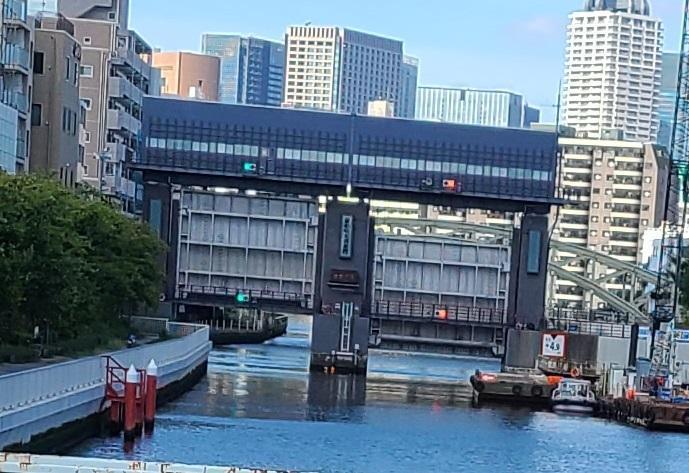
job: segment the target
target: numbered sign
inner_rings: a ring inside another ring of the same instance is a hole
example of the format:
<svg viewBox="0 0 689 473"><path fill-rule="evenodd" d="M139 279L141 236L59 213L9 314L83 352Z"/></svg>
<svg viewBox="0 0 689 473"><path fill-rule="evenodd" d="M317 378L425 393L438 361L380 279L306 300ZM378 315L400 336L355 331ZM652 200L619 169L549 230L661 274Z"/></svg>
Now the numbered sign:
<svg viewBox="0 0 689 473"><path fill-rule="evenodd" d="M541 355L549 357L561 358L565 356L566 338L566 334L552 334L544 333L542 339L542 348Z"/></svg>

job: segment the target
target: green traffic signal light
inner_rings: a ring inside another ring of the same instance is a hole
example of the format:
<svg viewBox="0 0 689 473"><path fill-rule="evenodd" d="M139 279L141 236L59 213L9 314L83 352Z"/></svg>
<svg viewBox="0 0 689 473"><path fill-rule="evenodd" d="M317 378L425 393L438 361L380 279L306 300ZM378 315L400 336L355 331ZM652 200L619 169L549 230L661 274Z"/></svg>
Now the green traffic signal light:
<svg viewBox="0 0 689 473"><path fill-rule="evenodd" d="M236 301L239 303L245 303L249 302L249 295L245 294L246 293L239 292L236 296Z"/></svg>
<svg viewBox="0 0 689 473"><path fill-rule="evenodd" d="M257 167L255 163L248 162L244 162L242 167L243 171L243 172L250 173L255 173L257 169Z"/></svg>

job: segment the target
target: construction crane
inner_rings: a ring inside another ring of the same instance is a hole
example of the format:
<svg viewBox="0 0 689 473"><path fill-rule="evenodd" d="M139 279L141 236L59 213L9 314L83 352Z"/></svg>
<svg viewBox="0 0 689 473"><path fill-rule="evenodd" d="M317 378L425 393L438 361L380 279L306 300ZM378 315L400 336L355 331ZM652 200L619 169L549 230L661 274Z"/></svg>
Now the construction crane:
<svg viewBox="0 0 689 473"><path fill-rule="evenodd" d="M677 92L669 162L669 176L666 189L664 207L663 230L660 249L657 284L654 295L655 303L651 314L653 322L651 346L651 376L665 378L666 383L670 383L674 365L673 355L674 347L674 321L677 313L680 292L679 287L683 269L682 260L689 191L689 0L685 0L677 86Z"/></svg>

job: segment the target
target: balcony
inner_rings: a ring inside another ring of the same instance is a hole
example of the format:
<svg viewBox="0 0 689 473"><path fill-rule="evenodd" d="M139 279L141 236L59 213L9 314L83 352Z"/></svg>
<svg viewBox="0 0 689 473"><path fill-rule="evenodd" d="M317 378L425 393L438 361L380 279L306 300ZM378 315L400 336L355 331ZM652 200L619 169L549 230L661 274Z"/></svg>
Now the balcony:
<svg viewBox="0 0 689 473"><path fill-rule="evenodd" d="M2 102L10 106L16 110L21 114L26 115L28 114L28 98L25 94L18 92L10 90L5 90L2 94Z"/></svg>
<svg viewBox="0 0 689 473"><path fill-rule="evenodd" d="M26 0L5 0L3 8L3 22L8 25L21 27L27 30L30 29L28 24Z"/></svg>
<svg viewBox="0 0 689 473"><path fill-rule="evenodd" d="M10 69L19 71L28 74L30 69L30 57L29 52L25 49L11 44L7 44L4 49L2 57L5 69Z"/></svg>
<svg viewBox="0 0 689 473"><path fill-rule="evenodd" d="M122 110L107 110L107 125L108 129L119 130L125 130L135 135L139 133L141 129L141 122L126 111Z"/></svg>
<svg viewBox="0 0 689 473"><path fill-rule="evenodd" d="M148 79L151 78L152 71L152 66L139 57L134 51L126 47L120 47L116 49L116 56L113 60L113 64L121 66L127 70L138 73Z"/></svg>
<svg viewBox="0 0 689 473"><path fill-rule="evenodd" d="M108 96L121 99L128 99L141 105L143 98L143 92L131 82L125 78L119 77L110 77L108 85Z"/></svg>

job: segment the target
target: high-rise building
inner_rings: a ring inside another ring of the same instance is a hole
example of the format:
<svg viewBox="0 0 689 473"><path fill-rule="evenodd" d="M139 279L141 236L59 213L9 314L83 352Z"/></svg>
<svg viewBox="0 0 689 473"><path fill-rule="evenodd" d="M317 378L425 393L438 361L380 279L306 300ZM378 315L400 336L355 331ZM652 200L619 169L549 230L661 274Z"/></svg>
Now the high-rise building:
<svg viewBox="0 0 689 473"><path fill-rule="evenodd" d="M26 0L0 0L2 23L0 34L2 47L0 58L0 90L2 103L17 111L16 148L14 166L8 165L8 172L22 172L28 169L28 163L30 147L30 127L29 122L32 85L31 61L33 53L32 49L33 41L33 29L30 24L30 19L27 15L27 5Z"/></svg>
<svg viewBox="0 0 689 473"><path fill-rule="evenodd" d="M53 172L67 186L72 186L81 178L81 164L83 157L83 150L80 146L80 123L82 114L79 92L79 80L81 57L81 48L74 36L74 25L63 17L41 14L38 18L38 24L35 33L33 72L33 96L31 116L31 134L32 142L30 158L30 170Z"/></svg>
<svg viewBox="0 0 689 473"><path fill-rule="evenodd" d="M366 114L369 101L384 100L394 103L395 110L400 111L400 101L402 97L401 71L403 60L403 42L339 27L293 26L288 29L286 36L286 67L284 93L284 104L288 106L320 109L350 113Z"/></svg>
<svg viewBox="0 0 689 473"><path fill-rule="evenodd" d="M202 53L210 55L221 57L219 91L219 100L223 103L280 106L282 99L285 61L284 44L252 37L244 37L239 35L217 34L203 34L202 39Z"/></svg>
<svg viewBox="0 0 689 473"><path fill-rule="evenodd" d="M611 256L620 261L639 264L643 263L644 256L642 238L645 231L658 226L662 220L665 191L669 172L669 159L664 148L638 142L565 137L560 139L562 154L560 177L563 188L573 196L573 202L561 207L555 226L553 238L563 242L579 245ZM576 308L597 309L605 305L583 288L572 282L553 277L551 281L551 299L556 305ZM564 267L569 271L573 271L588 279L595 280L608 274L611 269L575 263ZM608 291L613 292L629 300L631 285L621 277L605 284ZM557 252L552 256L558 260L578 256L568 252Z"/></svg>
<svg viewBox="0 0 689 473"><path fill-rule="evenodd" d="M415 118L416 98L418 84L419 62L417 58L404 55L401 70L401 88L400 109L398 114L400 117L412 119Z"/></svg>
<svg viewBox="0 0 689 473"><path fill-rule="evenodd" d="M601 138L608 130L622 130L625 139L646 142L655 142L659 126L654 104L658 97L660 86L663 28L660 19L650 16L649 0L588 0L583 11L574 12L569 17L570 21L567 32L567 44L563 90L563 123L575 128L580 135L592 138Z"/></svg>
<svg viewBox="0 0 689 473"><path fill-rule="evenodd" d="M662 67L660 91L656 109L658 114L659 122L658 144L665 146L670 150L676 103L680 54L665 52L662 57Z"/></svg>
<svg viewBox="0 0 689 473"><path fill-rule="evenodd" d="M416 105L416 119L447 122L461 124L520 128L524 122L524 100L521 95L505 91L462 88L422 87L418 87Z"/></svg>
<svg viewBox="0 0 689 473"><path fill-rule="evenodd" d="M523 121L522 128L531 128L532 125L540 122L540 111L538 108L532 107L525 103L524 108L523 117Z"/></svg>
<svg viewBox="0 0 689 473"><path fill-rule="evenodd" d="M212 101L218 101L218 86L220 70L220 57L187 52L153 52L153 66L161 71L161 94Z"/></svg>
<svg viewBox="0 0 689 473"><path fill-rule="evenodd" d="M128 0L81 0L59 2L60 12L74 24L76 38L82 46L82 56L80 74L80 97L86 110L85 131L84 182L91 184L108 195L121 201L126 211L133 212L137 210L136 203L141 201L142 186L136 183L138 176L129 174L124 164L132 161L138 152L138 139L141 129L142 100L145 94L158 95L160 90L159 72L152 67L152 48L137 34L128 28Z"/></svg>

